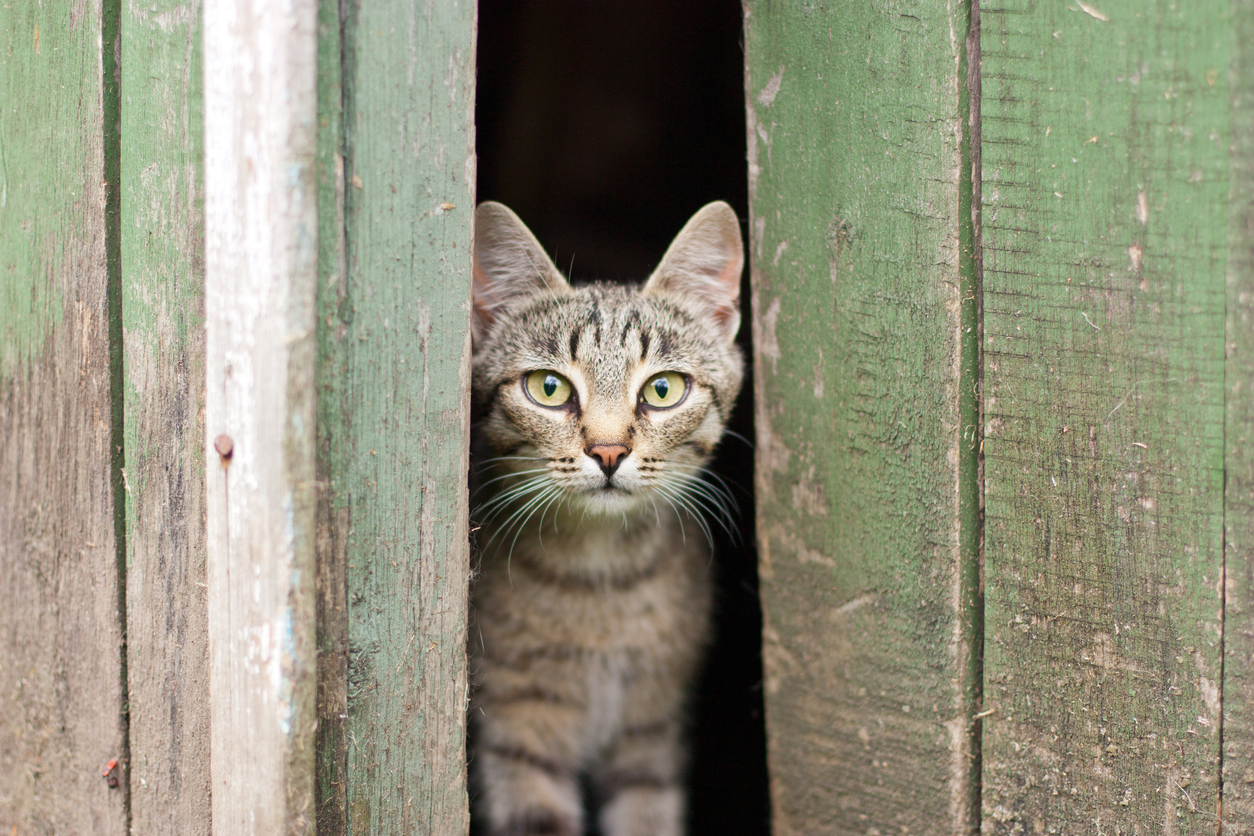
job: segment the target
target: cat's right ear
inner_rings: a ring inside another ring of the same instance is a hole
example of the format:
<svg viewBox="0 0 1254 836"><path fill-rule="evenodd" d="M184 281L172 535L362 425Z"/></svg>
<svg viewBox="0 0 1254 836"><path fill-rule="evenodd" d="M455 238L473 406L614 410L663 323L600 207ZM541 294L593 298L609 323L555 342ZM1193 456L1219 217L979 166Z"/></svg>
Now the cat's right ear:
<svg viewBox="0 0 1254 836"><path fill-rule="evenodd" d="M740 283L744 260L739 223L734 210L726 202L716 201L705 206L688 221L666 252L660 265L641 290L643 295L667 294L677 296L697 305L717 326L727 342L734 340L741 318L739 307Z"/></svg>
<svg viewBox="0 0 1254 836"><path fill-rule="evenodd" d="M472 296L473 308L472 327L473 341L477 346L490 330L500 310L513 301L543 291L559 294L569 292L570 287L536 239L513 211L500 203L488 201L478 205L475 214Z"/></svg>

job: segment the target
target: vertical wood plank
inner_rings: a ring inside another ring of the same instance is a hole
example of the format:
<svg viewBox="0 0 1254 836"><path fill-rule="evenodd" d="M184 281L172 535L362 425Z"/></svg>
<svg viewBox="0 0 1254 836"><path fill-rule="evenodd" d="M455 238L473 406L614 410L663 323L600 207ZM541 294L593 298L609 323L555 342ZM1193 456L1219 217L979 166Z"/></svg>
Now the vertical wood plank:
<svg viewBox="0 0 1254 836"><path fill-rule="evenodd" d="M1108 1L1089 4L1009 1L983 11L983 139L986 437L986 641L984 823L988 832L1217 832L1220 701L1224 283L1228 191L1228 4Z"/></svg>
<svg viewBox="0 0 1254 836"><path fill-rule="evenodd" d="M7 833L126 833L125 749L120 592L113 495L113 394L106 249L106 159L102 45L107 23L101 3L43 2L0 5L0 602L0 774L0 827ZM123 760L120 786L111 790L100 774L110 757Z"/></svg>
<svg viewBox="0 0 1254 836"><path fill-rule="evenodd" d="M275 4L257 0L229 0L206 5L204 19L206 310L206 461L208 597L210 643L212 820L215 831L254 834L309 833L314 829L315 635L314 572L315 303L317 255L315 160L316 138L316 3L312 0Z"/></svg>
<svg viewBox="0 0 1254 836"><path fill-rule="evenodd" d="M347 435L348 331L341 317L347 294L345 254L345 192L343 132L342 38L339 0L319 0L318 95L318 141L317 156L319 235L317 314L318 449L315 466L319 485L317 516L317 555L318 725L316 765L318 833L331 836L348 833L347 805L349 616L346 549L349 523Z"/></svg>
<svg viewBox="0 0 1254 836"><path fill-rule="evenodd" d="M122 311L125 333L125 447L127 455L127 606L132 803L132 825L136 833L208 834L210 828L209 677L204 485L204 328L202 55L199 0L164 0L124 5L121 29L121 231Z"/></svg>
<svg viewBox="0 0 1254 836"><path fill-rule="evenodd" d="M974 428L960 425L961 364L964 301L959 249L964 126L962 110L968 7L904 2L833 6L748 2L746 6L747 97L756 396L758 529L763 608L769 762L776 834L966 832L974 826L974 778L971 590L963 586L976 555L965 552L960 538L961 462Z"/></svg>
<svg viewBox="0 0 1254 836"><path fill-rule="evenodd" d="M1222 814L1226 833L1254 832L1254 1L1240 0L1231 4L1229 44L1231 50L1227 75L1230 82L1229 171L1230 180L1226 277L1225 378L1226 399L1224 443L1224 575L1225 579Z"/></svg>
<svg viewBox="0 0 1254 836"><path fill-rule="evenodd" d="M346 3L340 39L343 63L323 62L323 145L344 143L323 164L323 262L320 285L320 476L330 494L322 509L323 614L321 644L331 655L323 668L323 721L332 721L320 739L321 812L340 820L319 822L324 832L457 834L465 832L468 818L465 784L465 621L469 561L467 509L470 249L474 196L473 134L475 5L471 0L447 0L422 6L393 1ZM341 698L347 715L337 727L333 714ZM332 99L342 91L342 112ZM324 49L336 38L324 32Z"/></svg>

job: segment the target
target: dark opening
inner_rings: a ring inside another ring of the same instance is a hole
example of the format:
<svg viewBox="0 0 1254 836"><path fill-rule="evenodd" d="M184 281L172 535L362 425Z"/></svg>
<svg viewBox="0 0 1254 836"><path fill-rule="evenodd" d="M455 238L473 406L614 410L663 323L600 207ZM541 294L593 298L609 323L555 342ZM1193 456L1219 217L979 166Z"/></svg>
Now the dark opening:
<svg viewBox="0 0 1254 836"><path fill-rule="evenodd" d="M521 217L562 268L576 280L644 280L688 217L709 201L724 199L737 210L748 247L742 17L738 0L641 0L631 3L589 3L576 0L480 0L477 107L478 199L503 201ZM738 543L723 535L715 543L719 601L715 643L694 702L689 827L690 836L769 833L769 818L761 685L761 617L757 591L752 468L753 454L747 442L728 436L713 468L733 485L742 520ZM752 439L752 380L748 377L730 428L745 439ZM749 294L746 274L740 344L750 357Z"/></svg>

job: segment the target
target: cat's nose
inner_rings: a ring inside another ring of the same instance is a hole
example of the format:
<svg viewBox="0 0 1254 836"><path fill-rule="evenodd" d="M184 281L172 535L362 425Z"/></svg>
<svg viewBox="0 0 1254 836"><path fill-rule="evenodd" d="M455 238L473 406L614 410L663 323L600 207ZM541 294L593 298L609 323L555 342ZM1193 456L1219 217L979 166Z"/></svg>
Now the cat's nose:
<svg viewBox="0 0 1254 836"><path fill-rule="evenodd" d="M601 468L607 476L611 476L620 463L630 452L629 448L620 444L595 444L586 450L587 455L599 461Z"/></svg>

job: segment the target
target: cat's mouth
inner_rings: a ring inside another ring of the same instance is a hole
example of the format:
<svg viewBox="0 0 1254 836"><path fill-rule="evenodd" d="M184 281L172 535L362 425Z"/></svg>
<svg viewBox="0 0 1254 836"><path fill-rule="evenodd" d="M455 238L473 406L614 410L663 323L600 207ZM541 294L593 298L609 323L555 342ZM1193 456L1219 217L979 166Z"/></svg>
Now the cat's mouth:
<svg viewBox="0 0 1254 836"><path fill-rule="evenodd" d="M583 504L586 509L594 513L609 513L616 514L636 508L641 498L637 491L607 481L599 485L583 491Z"/></svg>

